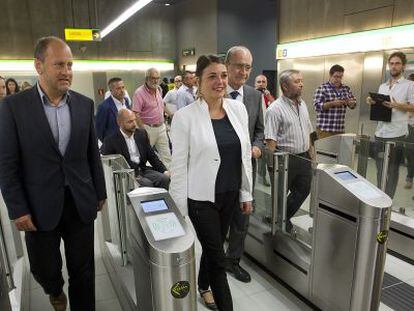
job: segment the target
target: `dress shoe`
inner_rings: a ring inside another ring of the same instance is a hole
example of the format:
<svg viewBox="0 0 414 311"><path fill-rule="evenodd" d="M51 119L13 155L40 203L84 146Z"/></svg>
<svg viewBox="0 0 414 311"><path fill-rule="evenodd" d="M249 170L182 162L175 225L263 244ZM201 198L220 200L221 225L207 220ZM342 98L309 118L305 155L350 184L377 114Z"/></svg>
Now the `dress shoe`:
<svg viewBox="0 0 414 311"><path fill-rule="evenodd" d="M240 263L229 263L227 266L226 270L230 273L238 280L242 282L247 283L251 281L251 277L249 273L238 264Z"/></svg>
<svg viewBox="0 0 414 311"><path fill-rule="evenodd" d="M55 311L65 311L67 306L67 298L64 292L62 290L62 293L58 296L49 295L49 300Z"/></svg>
<svg viewBox="0 0 414 311"><path fill-rule="evenodd" d="M211 291L212 290L200 290L199 288L199 291L200 295L203 300L205 306L210 310L219 310L216 304L215 303L213 295Z"/></svg>
<svg viewBox="0 0 414 311"><path fill-rule="evenodd" d="M405 189L411 189L413 186L413 182L411 181L406 181L405 185L404 186Z"/></svg>

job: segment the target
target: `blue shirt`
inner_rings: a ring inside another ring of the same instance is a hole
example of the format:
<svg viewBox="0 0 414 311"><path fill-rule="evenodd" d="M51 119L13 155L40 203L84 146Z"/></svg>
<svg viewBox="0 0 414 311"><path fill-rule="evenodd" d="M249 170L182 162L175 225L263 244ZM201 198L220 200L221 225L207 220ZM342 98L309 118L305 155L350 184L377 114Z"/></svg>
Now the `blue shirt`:
<svg viewBox="0 0 414 311"><path fill-rule="evenodd" d="M62 98L57 106L53 106L49 100L47 96L42 90L38 82L37 84L37 88L42 102L44 111L54 138L58 146L60 153L64 155L68 144L70 139L71 131L71 120L69 103L70 97L69 93L64 94Z"/></svg>
<svg viewBox="0 0 414 311"><path fill-rule="evenodd" d="M183 85L178 89L177 94L177 110L178 110L194 102L195 101L195 97L192 86L191 88L190 88L184 85Z"/></svg>

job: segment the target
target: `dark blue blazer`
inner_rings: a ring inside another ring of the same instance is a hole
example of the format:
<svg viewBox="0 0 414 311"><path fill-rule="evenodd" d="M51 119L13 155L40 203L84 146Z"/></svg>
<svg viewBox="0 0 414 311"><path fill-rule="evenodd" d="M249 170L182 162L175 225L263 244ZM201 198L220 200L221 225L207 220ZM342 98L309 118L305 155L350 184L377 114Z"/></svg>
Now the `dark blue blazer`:
<svg viewBox="0 0 414 311"><path fill-rule="evenodd" d="M0 188L11 219L15 219L30 213L38 230L45 231L52 230L58 225L63 210L66 185L70 188L75 204L81 219L86 224L96 219L98 201L106 198L105 182L97 142L94 123L94 104L92 100L78 93L70 91L69 105L71 118L71 136L65 154L61 154L51 131L37 88L33 88L5 98L0 107Z"/></svg>
<svg viewBox="0 0 414 311"><path fill-rule="evenodd" d="M110 96L100 104L97 111L96 118L96 127L97 137L103 142L105 137L109 136L115 133L119 128L117 121L117 117L118 111L116 106L111 96ZM130 106L127 98L125 98L126 106L129 110Z"/></svg>

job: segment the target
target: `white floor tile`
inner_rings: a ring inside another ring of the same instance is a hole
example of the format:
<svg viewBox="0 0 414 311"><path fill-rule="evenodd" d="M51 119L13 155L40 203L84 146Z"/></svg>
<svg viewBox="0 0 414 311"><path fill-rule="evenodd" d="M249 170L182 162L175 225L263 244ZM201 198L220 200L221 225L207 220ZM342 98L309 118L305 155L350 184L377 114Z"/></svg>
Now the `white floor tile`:
<svg viewBox="0 0 414 311"><path fill-rule="evenodd" d="M96 302L96 311L122 311L122 309L120 303L119 304L118 299L110 299L108 300L100 300Z"/></svg>
<svg viewBox="0 0 414 311"><path fill-rule="evenodd" d="M96 292L95 290L96 295L96 299L97 301L102 300L115 299L117 298L111 282L109 277L106 273L102 275L96 276L95 280L96 286Z"/></svg>

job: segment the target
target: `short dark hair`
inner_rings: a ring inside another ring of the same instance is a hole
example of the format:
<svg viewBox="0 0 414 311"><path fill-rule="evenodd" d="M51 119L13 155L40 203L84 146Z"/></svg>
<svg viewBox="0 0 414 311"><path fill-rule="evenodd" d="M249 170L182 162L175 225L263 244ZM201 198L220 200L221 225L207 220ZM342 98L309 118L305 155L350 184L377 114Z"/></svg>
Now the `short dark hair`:
<svg viewBox="0 0 414 311"><path fill-rule="evenodd" d="M20 90L20 88L17 82L14 78L9 78L5 81L6 87L6 91L8 96L9 95L11 94L9 89L8 85L10 82L14 83L16 87L15 89L15 93L19 92Z"/></svg>
<svg viewBox="0 0 414 311"><path fill-rule="evenodd" d="M331 76L335 73L337 72L344 73L345 70L344 69L341 65L336 64L332 66L329 71L330 76Z"/></svg>
<svg viewBox="0 0 414 311"><path fill-rule="evenodd" d="M209 65L214 63L219 64L224 64L224 62L222 58L216 55L203 55L198 58L196 66L196 76L200 79L206 67L210 66Z"/></svg>
<svg viewBox="0 0 414 311"><path fill-rule="evenodd" d="M34 58L44 62L47 49L52 42L59 42L67 46L66 42L59 38L54 36L47 36L39 39L38 40L35 47L34 54Z"/></svg>
<svg viewBox="0 0 414 311"><path fill-rule="evenodd" d="M407 79L413 81L414 81L414 73L411 73L408 77Z"/></svg>
<svg viewBox="0 0 414 311"><path fill-rule="evenodd" d="M388 62L392 59L390 58L396 57L400 58L401 61L403 65L406 65L407 61L407 57L406 56L403 52L397 51L390 54L390 56L388 58Z"/></svg>
<svg viewBox="0 0 414 311"><path fill-rule="evenodd" d="M116 77L112 77L114 78L109 79L107 84L109 88L111 88L113 83L119 82L124 80L120 79L122 78Z"/></svg>

